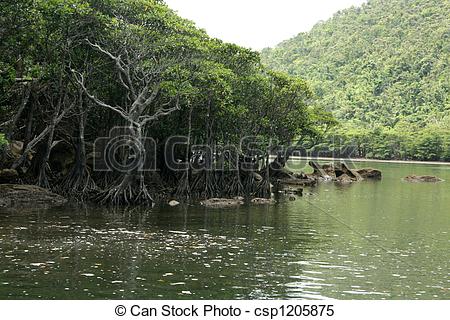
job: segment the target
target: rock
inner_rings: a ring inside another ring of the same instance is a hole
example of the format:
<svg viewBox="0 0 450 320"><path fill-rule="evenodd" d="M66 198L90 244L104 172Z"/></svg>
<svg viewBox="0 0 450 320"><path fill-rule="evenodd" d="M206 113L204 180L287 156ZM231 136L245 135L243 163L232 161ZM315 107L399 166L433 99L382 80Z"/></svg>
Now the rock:
<svg viewBox="0 0 450 320"><path fill-rule="evenodd" d="M238 197L234 197L233 199L239 201L244 201L245 199L245 198L241 196L236 196Z"/></svg>
<svg viewBox="0 0 450 320"><path fill-rule="evenodd" d="M252 204L261 205L274 204L275 202L275 200L271 199L259 198L255 198L251 200L251 202Z"/></svg>
<svg viewBox="0 0 450 320"><path fill-rule="evenodd" d="M303 193L304 189L302 188L290 187L284 191L287 192L285 193L296 195L303 196Z"/></svg>
<svg viewBox="0 0 450 320"><path fill-rule="evenodd" d="M303 172L299 172L301 173L295 173L294 176L295 178L304 180L308 179L308 176Z"/></svg>
<svg viewBox="0 0 450 320"><path fill-rule="evenodd" d="M382 172L379 170L371 168L363 168L355 171L360 174L362 178L367 179L375 179L379 180L382 179Z"/></svg>
<svg viewBox="0 0 450 320"><path fill-rule="evenodd" d="M335 179L335 182L342 184L350 184L354 182L354 181L350 176L346 174L343 174L341 175Z"/></svg>
<svg viewBox="0 0 450 320"><path fill-rule="evenodd" d="M13 181L18 178L18 173L16 170L12 169L2 169L4 170L0 170L0 183L8 183Z"/></svg>
<svg viewBox="0 0 450 320"><path fill-rule="evenodd" d="M334 178L332 176L328 175L326 176L318 177L318 180L321 182L328 182L333 181Z"/></svg>
<svg viewBox="0 0 450 320"><path fill-rule="evenodd" d="M285 168L274 168L277 166L273 167L274 163L272 163L272 165L270 167L270 177L274 179L293 179L295 178L295 174L291 171L290 171Z"/></svg>
<svg viewBox="0 0 450 320"><path fill-rule="evenodd" d="M332 163L330 164L326 164L322 165L322 169L325 171L327 175L332 177L335 176L335 168L333 164Z"/></svg>
<svg viewBox="0 0 450 320"><path fill-rule="evenodd" d="M296 201L297 199L294 195L290 195L289 198L290 201Z"/></svg>
<svg viewBox="0 0 450 320"><path fill-rule="evenodd" d="M279 193L287 195L294 195L303 196L304 189L302 187L294 185L290 186L286 185L281 185L279 189L277 190L278 192Z"/></svg>
<svg viewBox="0 0 450 320"><path fill-rule="evenodd" d="M31 185L23 185L1 184L0 187L0 208L20 208L43 209L62 205L67 203L67 199L60 196L45 189Z"/></svg>
<svg viewBox="0 0 450 320"><path fill-rule="evenodd" d="M255 181L259 182L263 181L263 177L258 173L254 172L250 173L252 174L253 178Z"/></svg>
<svg viewBox="0 0 450 320"><path fill-rule="evenodd" d="M324 169L321 167L317 161L309 161L309 165L313 168L314 171L313 175L317 177L323 177L328 176L328 175Z"/></svg>
<svg viewBox="0 0 450 320"><path fill-rule="evenodd" d="M294 185L295 186L313 186L317 184L317 179L310 177L307 178L309 179L296 179L298 178L290 179L280 179L276 181L276 185L279 186L287 185L290 186ZM283 189L283 187L279 187L279 189Z"/></svg>
<svg viewBox="0 0 450 320"><path fill-rule="evenodd" d="M174 207L180 205L180 202L179 202L175 200L171 200L168 204L170 205L168 206Z"/></svg>
<svg viewBox="0 0 450 320"><path fill-rule="evenodd" d="M21 155L23 150L24 144L22 141L14 141L14 140L9 143L9 149L11 153L15 158L19 158Z"/></svg>
<svg viewBox="0 0 450 320"><path fill-rule="evenodd" d="M445 181L435 176L426 176L428 175L422 176L411 175L404 178L404 180L408 182L415 182L413 183L420 182L434 183L441 182Z"/></svg>
<svg viewBox="0 0 450 320"><path fill-rule="evenodd" d="M234 199L214 198L210 199L208 199L201 202L200 204L203 206L210 208L226 208L237 207L243 204L244 204L244 202L240 200Z"/></svg>
<svg viewBox="0 0 450 320"><path fill-rule="evenodd" d="M363 177L355 170L350 168L347 164L343 162L343 163L340 164L340 171L342 174L346 174L348 176L354 181L359 181L363 180ZM342 175L338 173L339 171L339 170L335 170L336 176L338 177Z"/></svg>

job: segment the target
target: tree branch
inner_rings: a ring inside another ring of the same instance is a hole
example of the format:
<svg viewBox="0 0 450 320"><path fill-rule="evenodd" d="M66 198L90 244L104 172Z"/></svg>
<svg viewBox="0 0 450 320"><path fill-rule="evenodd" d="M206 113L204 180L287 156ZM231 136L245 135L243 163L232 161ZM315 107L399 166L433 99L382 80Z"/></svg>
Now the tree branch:
<svg viewBox="0 0 450 320"><path fill-rule="evenodd" d="M153 115L149 116L148 115L146 116L140 117L140 121L139 121L142 125L143 126L147 124L149 122L154 121L163 116L166 116L170 114L175 111L180 110L179 100L177 97L177 101L175 106L171 108L166 109L162 108L158 109Z"/></svg>
<svg viewBox="0 0 450 320"><path fill-rule="evenodd" d="M86 87L85 84L84 76L80 73L79 73L74 70L71 70L74 74L76 82L77 82L84 92L88 98L98 105L109 109L119 114L125 119L128 121L130 121L129 117L123 109L116 107L114 107L106 103L92 95Z"/></svg>
<svg viewBox="0 0 450 320"><path fill-rule="evenodd" d="M122 60L120 56L115 56L107 50L103 49L100 45L92 43L89 39L86 39L86 42L92 47L96 49L100 52L106 55L115 62L117 68L119 72L119 78L121 83L131 94L133 100L136 100L136 95L134 87L132 82L131 79L129 67L125 66L124 68ZM127 83L126 84L123 78L122 75L124 76Z"/></svg>

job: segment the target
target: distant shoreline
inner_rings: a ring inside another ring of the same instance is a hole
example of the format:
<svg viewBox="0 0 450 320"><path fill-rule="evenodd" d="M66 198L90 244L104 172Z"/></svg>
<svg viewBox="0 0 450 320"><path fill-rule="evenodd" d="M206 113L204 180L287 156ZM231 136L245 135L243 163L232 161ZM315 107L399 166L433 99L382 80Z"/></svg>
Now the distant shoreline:
<svg viewBox="0 0 450 320"><path fill-rule="evenodd" d="M414 164L435 165L445 165L450 166L450 162L428 161L415 161L393 160L379 160L375 159L347 158L338 158L316 157L306 157L292 156L288 159L297 161L304 160L308 160L331 161L342 161L365 162L370 162L387 163L410 164Z"/></svg>

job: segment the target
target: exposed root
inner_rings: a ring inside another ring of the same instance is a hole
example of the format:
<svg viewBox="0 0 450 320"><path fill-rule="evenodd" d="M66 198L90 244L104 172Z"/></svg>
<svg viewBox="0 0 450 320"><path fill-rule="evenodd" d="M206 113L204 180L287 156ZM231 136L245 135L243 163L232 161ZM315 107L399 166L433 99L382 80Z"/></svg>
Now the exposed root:
<svg viewBox="0 0 450 320"><path fill-rule="evenodd" d="M137 180L134 176L126 175L120 182L120 183L100 193L95 199L102 204L109 204L117 206L120 205L146 205L153 206L154 202L155 202L153 198L150 194L145 184L143 176L139 176Z"/></svg>
<svg viewBox="0 0 450 320"><path fill-rule="evenodd" d="M206 182L204 188L204 196L207 198L211 198L215 197L219 194L219 190L217 185L215 173L210 171L205 171L206 177Z"/></svg>
<svg viewBox="0 0 450 320"><path fill-rule="evenodd" d="M257 186L255 182L255 179L251 171L250 173L247 173L244 182L244 186L245 194L248 196L253 196L257 190Z"/></svg>
<svg viewBox="0 0 450 320"><path fill-rule="evenodd" d="M191 189L194 196L198 198L212 198L217 196L221 193L217 184L215 173L208 171L204 170L195 175L193 180Z"/></svg>
<svg viewBox="0 0 450 320"><path fill-rule="evenodd" d="M204 185L205 181L205 175L202 173L198 173L194 175L193 176L191 188L191 191L194 196L198 198L201 197L202 190L203 190L202 186Z"/></svg>
<svg viewBox="0 0 450 320"><path fill-rule="evenodd" d="M39 170L39 172L37 180L36 185L45 189L50 189L51 185L50 186L49 175L50 169L47 163L45 166Z"/></svg>
<svg viewBox="0 0 450 320"><path fill-rule="evenodd" d="M83 200L87 198L94 192L99 189L95 183L88 169L87 168L81 169L75 166L71 171L54 189L54 191L68 197L80 200Z"/></svg>
<svg viewBox="0 0 450 320"><path fill-rule="evenodd" d="M237 170L236 172L231 179L231 180L228 184L225 191L226 195L231 197L238 196L244 196L245 194L245 190L240 178L240 174Z"/></svg>
<svg viewBox="0 0 450 320"><path fill-rule="evenodd" d="M185 171L182 176L178 185L175 192L175 196L179 199L189 199L191 196L191 190L189 178L189 171Z"/></svg>
<svg viewBox="0 0 450 320"><path fill-rule="evenodd" d="M271 187L270 180L268 177L264 177L260 184L258 186L255 193L255 196L259 198L264 198L268 199L271 198Z"/></svg>

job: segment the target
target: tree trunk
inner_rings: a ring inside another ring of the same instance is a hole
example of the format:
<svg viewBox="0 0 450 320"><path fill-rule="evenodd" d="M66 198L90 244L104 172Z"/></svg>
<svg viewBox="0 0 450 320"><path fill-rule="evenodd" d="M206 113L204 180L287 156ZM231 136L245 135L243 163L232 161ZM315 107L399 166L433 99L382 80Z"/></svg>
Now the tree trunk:
<svg viewBox="0 0 450 320"><path fill-rule="evenodd" d="M76 198L81 200L86 198L92 190L98 189L92 178L87 165L85 134L85 127L87 120L88 111L83 109L83 97L81 93L80 95L79 112L77 136L75 143L75 163L69 174L64 178L61 184L58 188L62 193Z"/></svg>
<svg viewBox="0 0 450 320"><path fill-rule="evenodd" d="M23 111L28 103L31 92L32 84L25 84L25 88L23 90L23 97L20 105L18 110L14 116L9 126L8 132L7 135L8 140L13 140L15 130L18 122L23 112Z"/></svg>
<svg viewBox="0 0 450 320"><path fill-rule="evenodd" d="M133 157L137 157L140 162L140 166L127 169L108 189L101 193L98 199L101 203L109 203L115 205L125 205L138 204L153 205L154 203L153 197L150 194L145 183L144 168L144 164L145 148L143 143L139 143L135 146L139 154L135 155L130 154L130 149L127 149L125 153L125 162ZM143 142L142 126L139 124L134 124L129 127L130 142Z"/></svg>
<svg viewBox="0 0 450 320"><path fill-rule="evenodd" d="M41 159L39 166L39 173L38 178L37 185L45 188L49 188L50 186L48 178L49 169L49 165L48 163L50 156L51 151L53 142L55 129L56 125L56 118L57 113L55 113L50 125L46 143L44 149L44 153Z"/></svg>

